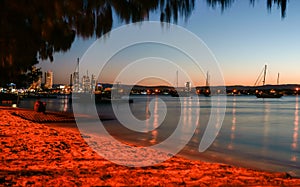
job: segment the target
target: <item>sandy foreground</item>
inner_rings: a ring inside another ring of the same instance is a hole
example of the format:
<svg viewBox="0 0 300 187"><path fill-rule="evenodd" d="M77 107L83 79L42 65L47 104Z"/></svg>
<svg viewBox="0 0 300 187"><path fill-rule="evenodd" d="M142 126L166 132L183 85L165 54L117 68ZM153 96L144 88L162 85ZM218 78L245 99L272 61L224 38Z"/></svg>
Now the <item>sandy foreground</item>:
<svg viewBox="0 0 300 187"><path fill-rule="evenodd" d="M107 160L100 156L89 147L82 137L87 135L80 134L77 129L55 127L29 121L17 116L11 114L17 111L0 107L0 186L9 186L13 185L20 186L94 186L109 185L113 186L136 185L165 185L227 186L254 185L263 186L267 185L272 186L300 186L300 179L292 177L286 173L274 173L254 170L230 166L230 165L189 160L181 157L173 157L159 164L146 167L128 167L115 164ZM119 148L110 143L109 148L112 154ZM145 158L155 156L150 152L141 152ZM44 118L40 114L30 111L33 116ZM103 141L103 145L96 145L103 148L110 142Z"/></svg>

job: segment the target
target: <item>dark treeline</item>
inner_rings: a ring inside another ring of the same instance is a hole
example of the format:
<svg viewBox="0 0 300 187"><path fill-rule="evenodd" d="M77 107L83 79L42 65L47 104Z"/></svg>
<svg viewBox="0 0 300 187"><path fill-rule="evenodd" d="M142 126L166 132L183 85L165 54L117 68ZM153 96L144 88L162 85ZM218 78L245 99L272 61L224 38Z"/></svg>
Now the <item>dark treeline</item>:
<svg viewBox="0 0 300 187"><path fill-rule="evenodd" d="M136 22L149 19L149 13L154 12L160 14L160 21L167 22L176 23L179 18L187 19L191 14L195 6L195 0L74 0L0 0L0 86L10 81L18 83L22 79L22 75L40 60L44 60L49 59L52 63L54 52L64 52L70 49L75 37L79 36L84 38L99 37L108 32L112 29L113 21L113 13L115 13L120 21L126 23ZM207 0L208 5L212 7L220 6L222 10L230 6L235 0ZM286 13L287 0L267 0L267 4L269 9L275 4L281 7L283 18ZM254 4L256 0L250 0L250 3Z"/></svg>

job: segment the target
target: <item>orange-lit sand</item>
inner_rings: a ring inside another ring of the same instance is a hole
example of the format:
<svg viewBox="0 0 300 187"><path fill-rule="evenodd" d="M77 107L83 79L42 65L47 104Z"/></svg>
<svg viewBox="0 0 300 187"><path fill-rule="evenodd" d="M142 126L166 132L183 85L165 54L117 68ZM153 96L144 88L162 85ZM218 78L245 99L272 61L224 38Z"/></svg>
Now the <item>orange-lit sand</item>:
<svg viewBox="0 0 300 187"><path fill-rule="evenodd" d="M167 185L171 184L182 185L218 186L227 185L289 185L291 186L300 185L300 179L295 179L284 173L273 173L235 167L223 164L200 162L202 161L192 161L179 157L174 157L158 165L141 168L131 168L114 164L102 158L94 152L87 145L81 137L80 133L75 129L50 127L42 124L34 123L10 114L13 111L1 108L0 111L0 154L1 158L0 171L0 186L4 185L65 186L84 185L82 186L109 185Z"/></svg>

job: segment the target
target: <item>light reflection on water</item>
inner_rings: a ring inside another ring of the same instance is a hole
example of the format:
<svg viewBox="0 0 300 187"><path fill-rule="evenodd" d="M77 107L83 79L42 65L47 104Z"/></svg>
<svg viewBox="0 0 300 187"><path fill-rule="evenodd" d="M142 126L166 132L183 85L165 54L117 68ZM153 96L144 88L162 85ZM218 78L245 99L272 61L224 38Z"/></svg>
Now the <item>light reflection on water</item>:
<svg viewBox="0 0 300 187"><path fill-rule="evenodd" d="M232 124L231 129L230 142L228 146L229 151L230 150L234 149L234 141L235 137L236 123L236 97L233 98L232 115Z"/></svg>
<svg viewBox="0 0 300 187"><path fill-rule="evenodd" d="M295 103L294 122L294 128L293 137L293 141L291 145L292 149L295 151L297 151L298 147L298 139L299 123L298 109L299 110L298 96L297 95ZM299 156L299 154L297 154L293 153L291 157L291 161L296 162L297 162L297 160Z"/></svg>
<svg viewBox="0 0 300 187"><path fill-rule="evenodd" d="M287 96L280 99L257 99L253 96L237 96L227 97L227 106L225 118L221 129L217 138L209 149L203 153L198 153L198 147L210 115L210 98L200 97L200 113L195 113L195 107L193 102L188 98L183 99L184 106L181 112L177 98L167 97L159 97L165 101L168 108L166 119L162 124L158 124L158 119L160 111L157 97L153 96L148 97L144 96L134 97L134 102L131 106L132 113L139 119L148 119L152 114L154 118L153 124L146 124L146 127L153 130L148 133L136 134L130 132L124 128L114 133L126 140L137 142L141 141L147 145L157 144L167 138L173 131L179 119L179 116L182 112L184 125L181 127L182 135L178 141L185 138L185 133L193 124L192 117L199 117L199 123L194 135L183 152L184 156L193 155L196 157L216 160L227 163L252 167L254 161L257 168L279 171L287 171L300 177L299 146L299 100L298 96ZM72 111L71 106L67 99L47 100L47 110ZM107 108L109 105L99 106L96 107L99 108L98 112L108 115L113 111ZM117 120L104 122L108 128L113 124L118 124ZM24 108L28 103L33 106L34 100L30 100L22 104ZM149 104L154 98L154 104L153 111L150 111ZM87 107L83 105L83 111Z"/></svg>
<svg viewBox="0 0 300 187"><path fill-rule="evenodd" d="M284 171L291 172L291 174L299 176L300 174L299 149L297 145L299 141L298 134L298 111L299 102L298 97L284 97L281 99L257 99L254 97L241 97L228 97L227 110L225 119L220 133L216 141L218 144L211 147L212 152L213 151L225 153L226 158L221 158L222 160L229 161L234 163L238 159L244 160L245 163L240 163L251 167L251 164L256 163L255 167L260 168L259 164L261 164L264 169L279 171ZM227 149L224 148L228 141Z"/></svg>
<svg viewBox="0 0 300 187"><path fill-rule="evenodd" d="M158 134L157 129L159 126L160 125L159 122L158 118L159 118L158 104L158 100L156 97L155 100L153 114L154 117L153 124L152 123L153 127L152 129L155 129L151 131L152 139L151 138L150 143L155 144L157 143L157 136ZM149 103L149 100L147 100L147 103ZM146 115L148 114L147 112ZM147 110L149 110L148 108Z"/></svg>
<svg viewBox="0 0 300 187"><path fill-rule="evenodd" d="M264 112L263 117L264 115L263 126L263 141L262 145L263 145L262 149L262 153L263 155L267 155L268 153L269 138L268 135L269 137L270 125L270 104L269 102L265 102L264 107Z"/></svg>

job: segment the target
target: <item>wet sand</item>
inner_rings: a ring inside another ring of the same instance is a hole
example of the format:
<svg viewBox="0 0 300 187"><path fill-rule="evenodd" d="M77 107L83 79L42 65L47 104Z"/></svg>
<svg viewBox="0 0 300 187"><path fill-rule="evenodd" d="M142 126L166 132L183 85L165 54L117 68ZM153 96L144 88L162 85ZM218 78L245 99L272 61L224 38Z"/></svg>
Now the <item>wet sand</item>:
<svg viewBox="0 0 300 187"><path fill-rule="evenodd" d="M110 185L114 186L125 185L195 185L203 186L250 185L291 186L300 186L300 179L292 177L286 173L282 172L275 173L230 166L231 165L190 160L180 157L175 156L159 164L153 166L143 167L130 167L117 165L107 160L100 156L91 149L83 139L82 136L87 136L80 133L77 128L67 126L55 125L60 123L59 120L49 126L41 123L33 122L11 114L19 110L2 107L0 110L0 151L1 158L0 171L0 185L19 185L23 186L27 185L38 186L83 186ZM111 152L118 151L118 147L110 144ZM37 117L44 114L39 114L32 111L28 112ZM57 119L55 114L53 114L53 120ZM149 152L147 156L154 156ZM50 115L41 118L49 118Z"/></svg>

